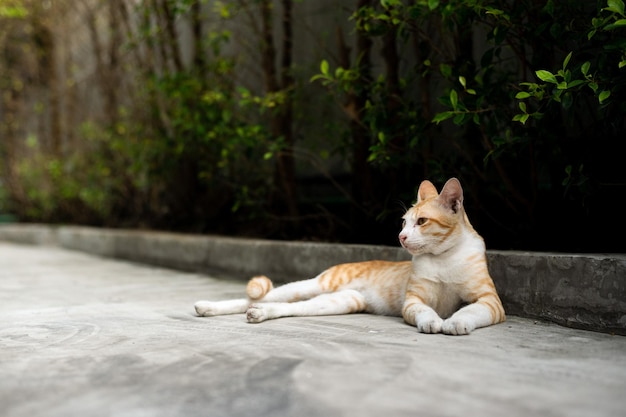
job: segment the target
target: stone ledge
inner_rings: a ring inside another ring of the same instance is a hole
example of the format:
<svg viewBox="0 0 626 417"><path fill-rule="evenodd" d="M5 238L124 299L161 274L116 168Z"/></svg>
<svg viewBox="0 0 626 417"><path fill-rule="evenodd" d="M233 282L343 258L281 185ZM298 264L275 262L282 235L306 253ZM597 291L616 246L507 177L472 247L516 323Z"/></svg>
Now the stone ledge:
<svg viewBox="0 0 626 417"><path fill-rule="evenodd" d="M209 272L227 277L235 277L244 280L255 274L266 274L278 282L286 282L315 276L324 269L338 263L377 259L396 261L411 259L404 249L384 246L313 243L309 242L279 241L131 230L105 229L71 226L55 226L32 224L0 225L0 239L19 243L56 246L106 257L111 257L189 271ZM508 251L488 251L490 271L508 314L549 320L566 326L626 335L626 254L574 254Z"/></svg>

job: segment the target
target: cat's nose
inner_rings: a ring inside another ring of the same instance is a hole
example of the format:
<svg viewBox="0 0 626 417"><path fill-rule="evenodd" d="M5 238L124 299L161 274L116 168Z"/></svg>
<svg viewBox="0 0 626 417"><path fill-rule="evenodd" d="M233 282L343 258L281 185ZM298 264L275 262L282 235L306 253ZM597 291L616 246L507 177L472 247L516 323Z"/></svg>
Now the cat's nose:
<svg viewBox="0 0 626 417"><path fill-rule="evenodd" d="M399 235L399 239L401 243L404 243L406 241L407 237L408 236L402 233Z"/></svg>

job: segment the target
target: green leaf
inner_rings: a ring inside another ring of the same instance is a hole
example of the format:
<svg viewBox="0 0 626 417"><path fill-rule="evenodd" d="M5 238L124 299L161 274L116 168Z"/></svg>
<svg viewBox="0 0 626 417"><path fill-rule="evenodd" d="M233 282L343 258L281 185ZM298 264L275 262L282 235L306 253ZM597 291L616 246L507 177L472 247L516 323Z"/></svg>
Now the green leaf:
<svg viewBox="0 0 626 417"><path fill-rule="evenodd" d="M554 91L552 95L552 100L559 103L561 102L561 96L564 91L565 90L560 90L558 89Z"/></svg>
<svg viewBox="0 0 626 417"><path fill-rule="evenodd" d="M457 94L456 90L452 89L449 96L451 105L453 109L453 110L457 110L458 104L458 92Z"/></svg>
<svg viewBox="0 0 626 417"><path fill-rule="evenodd" d="M566 177L562 179L561 185L565 187L568 187L571 181L571 165L567 165L565 168Z"/></svg>
<svg viewBox="0 0 626 417"><path fill-rule="evenodd" d="M598 97L599 103L603 103L606 99L610 97L611 93L609 90L603 90L599 95Z"/></svg>
<svg viewBox="0 0 626 417"><path fill-rule="evenodd" d="M599 29L604 24L605 20L597 17L593 17L595 18L592 18L592 25L594 29Z"/></svg>
<svg viewBox="0 0 626 417"><path fill-rule="evenodd" d="M550 72L546 70L539 70L535 72L538 78L545 82L548 82L556 84L558 83L555 76Z"/></svg>
<svg viewBox="0 0 626 417"><path fill-rule="evenodd" d="M464 76L459 76L459 81L461 85L462 85L465 90L466 87L466 80Z"/></svg>
<svg viewBox="0 0 626 417"><path fill-rule="evenodd" d="M547 13L552 17L554 17L554 8L555 10L554 1L552 0L548 0L546 4L543 9L543 11Z"/></svg>
<svg viewBox="0 0 626 417"><path fill-rule="evenodd" d="M320 69L321 73L327 76L328 76L329 72L329 64L327 60L322 60L320 65Z"/></svg>
<svg viewBox="0 0 626 417"><path fill-rule="evenodd" d="M563 62L563 71L566 68L572 56L572 52L570 52L566 57Z"/></svg>
<svg viewBox="0 0 626 417"><path fill-rule="evenodd" d="M400 2L399 0L381 0L381 5L386 8L397 6L401 3Z"/></svg>
<svg viewBox="0 0 626 417"><path fill-rule="evenodd" d="M516 114L513 118L512 120L514 121L518 121L523 124L525 124L529 117L529 114Z"/></svg>
<svg viewBox="0 0 626 417"><path fill-rule="evenodd" d="M586 62L582 64L581 69L581 73L586 77L590 68L590 63L591 62L587 61Z"/></svg>
<svg viewBox="0 0 626 417"><path fill-rule="evenodd" d="M443 76L446 77L450 77L452 72L452 68L450 65L444 64L440 64L440 70Z"/></svg>
<svg viewBox="0 0 626 417"><path fill-rule="evenodd" d="M523 91L519 92L515 95L516 100L517 99L525 99L531 97L531 94L527 92Z"/></svg>
<svg viewBox="0 0 626 417"><path fill-rule="evenodd" d="M461 113L459 113L454 117L453 122L456 125L462 125L464 121L465 118L465 114Z"/></svg>
<svg viewBox="0 0 626 417"><path fill-rule="evenodd" d="M489 6L487 6L486 8L485 6L486 13L494 16L501 16L508 20L509 18L509 16L505 14L505 13L503 10L494 8Z"/></svg>
<svg viewBox="0 0 626 417"><path fill-rule="evenodd" d="M568 109L572 106L573 102L573 97L572 93L568 91L563 95L561 103L562 107L567 110Z"/></svg>
<svg viewBox="0 0 626 417"><path fill-rule="evenodd" d="M569 83L568 84L568 88L573 88L585 83L585 81L583 80L574 80Z"/></svg>
<svg viewBox="0 0 626 417"><path fill-rule="evenodd" d="M438 7L440 2L439 0L428 0L428 6L430 11L432 11Z"/></svg>
<svg viewBox="0 0 626 417"><path fill-rule="evenodd" d="M467 89L466 92L471 95L476 95L476 91L473 89Z"/></svg>
<svg viewBox="0 0 626 417"><path fill-rule="evenodd" d="M526 104L525 102L519 102L518 107L519 105L520 110L525 113L527 113L527 109Z"/></svg>
<svg viewBox="0 0 626 417"><path fill-rule="evenodd" d="M568 85L566 81L562 81L557 84L557 89L562 90L566 90L568 87Z"/></svg>
<svg viewBox="0 0 626 417"><path fill-rule="evenodd" d="M607 3L607 7L603 9L609 11L617 13L623 16L624 16L624 8L625 10L624 2L621 0L608 0Z"/></svg>
<svg viewBox="0 0 626 417"><path fill-rule="evenodd" d="M445 112L437 113L432 120L433 123L437 123L438 124L442 121L446 120L454 116L456 114L455 113L451 111L447 111Z"/></svg>
<svg viewBox="0 0 626 417"><path fill-rule="evenodd" d="M626 26L626 19L620 19L607 25L602 29L607 30L611 30L619 28L624 28L622 27Z"/></svg>

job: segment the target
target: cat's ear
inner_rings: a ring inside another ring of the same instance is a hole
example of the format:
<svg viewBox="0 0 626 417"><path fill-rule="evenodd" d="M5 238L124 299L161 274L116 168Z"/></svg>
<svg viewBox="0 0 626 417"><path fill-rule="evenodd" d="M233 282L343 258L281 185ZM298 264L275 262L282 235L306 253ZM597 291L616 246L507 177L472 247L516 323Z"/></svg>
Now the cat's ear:
<svg viewBox="0 0 626 417"><path fill-rule="evenodd" d="M419 202L428 198L435 197L438 195L437 191L434 185L428 180L421 181L418 191L417 200L418 204Z"/></svg>
<svg viewBox="0 0 626 417"><path fill-rule="evenodd" d="M459 180L455 178L450 178L446 183L440 193L438 199L443 206L451 210L455 213L459 212L462 208L463 200L463 191Z"/></svg>

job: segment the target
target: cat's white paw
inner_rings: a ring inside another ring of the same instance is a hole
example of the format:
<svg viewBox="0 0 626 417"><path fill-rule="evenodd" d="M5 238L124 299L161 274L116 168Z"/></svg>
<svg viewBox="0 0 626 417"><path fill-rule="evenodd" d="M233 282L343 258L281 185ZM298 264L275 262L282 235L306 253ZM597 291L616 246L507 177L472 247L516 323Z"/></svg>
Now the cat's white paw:
<svg viewBox="0 0 626 417"><path fill-rule="evenodd" d="M422 312L416 316L416 325L418 332L425 333L441 333L443 320L434 312Z"/></svg>
<svg viewBox="0 0 626 417"><path fill-rule="evenodd" d="M253 304L248 307L246 314L246 318L249 323L259 323L264 321L268 319L269 317L268 313L262 304Z"/></svg>
<svg viewBox="0 0 626 417"><path fill-rule="evenodd" d="M214 303L209 301L199 301L195 303L194 307L198 316L202 316L206 317L213 316L219 314L215 309L214 307Z"/></svg>
<svg viewBox="0 0 626 417"><path fill-rule="evenodd" d="M444 321L442 327L442 333L450 335L466 335L476 328L475 323L471 320L460 318L455 318L453 317Z"/></svg>

